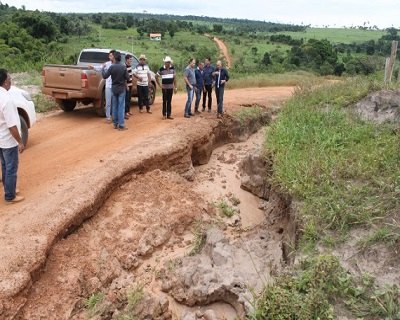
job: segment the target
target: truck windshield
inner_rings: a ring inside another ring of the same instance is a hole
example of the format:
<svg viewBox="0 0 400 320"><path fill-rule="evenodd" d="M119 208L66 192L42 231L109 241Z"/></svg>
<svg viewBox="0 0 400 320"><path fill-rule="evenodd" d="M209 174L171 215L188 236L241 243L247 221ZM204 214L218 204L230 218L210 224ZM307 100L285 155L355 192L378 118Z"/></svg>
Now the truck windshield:
<svg viewBox="0 0 400 320"><path fill-rule="evenodd" d="M79 58L79 62L82 63L82 62L87 63L104 63L108 61L109 60L108 55L109 57L109 53L107 52L103 52L85 51L83 52L82 52Z"/></svg>

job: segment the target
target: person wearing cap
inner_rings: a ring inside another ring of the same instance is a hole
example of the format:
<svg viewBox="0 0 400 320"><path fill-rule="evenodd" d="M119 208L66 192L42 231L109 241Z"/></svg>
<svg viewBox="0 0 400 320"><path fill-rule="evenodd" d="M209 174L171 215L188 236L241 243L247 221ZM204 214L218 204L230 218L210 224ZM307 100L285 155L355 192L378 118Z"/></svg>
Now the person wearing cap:
<svg viewBox="0 0 400 320"><path fill-rule="evenodd" d="M133 75L137 80L137 85L138 103L140 112L143 112L143 106L146 106L147 113L152 113L150 109L149 98L149 83L151 83L151 74L150 69L146 62L146 57L143 53L139 57L139 64L135 67L133 71Z"/></svg>
<svg viewBox="0 0 400 320"><path fill-rule="evenodd" d="M190 58L188 62L188 66L185 68L184 75L184 79L186 86L187 96L187 100L185 105L184 116L186 118L190 118L190 116L194 116L194 113L191 112L191 107L194 95L194 91L196 87L196 79L194 67L196 62L194 58Z"/></svg>
<svg viewBox="0 0 400 320"><path fill-rule="evenodd" d="M214 70L213 75L215 82L215 90L217 102L217 116L218 118L222 118L223 112L223 102L225 85L226 83L229 79L229 75L227 70L222 66L221 60L217 61L215 71Z"/></svg>
<svg viewBox="0 0 400 320"><path fill-rule="evenodd" d="M2 173L2 179L5 195L5 201L9 204L16 203L24 200L24 197L17 195L18 192L16 188L17 180L17 175L19 159L19 153L24 152L24 145L20 133L20 121L16 105L13 102L11 96L8 92L11 86L11 78L7 70L3 69L0 69L0 157Z"/></svg>
<svg viewBox="0 0 400 320"><path fill-rule="evenodd" d="M163 104L162 111L163 119L167 119L172 120L171 112L172 106L171 107L173 92L177 93L176 79L176 75L175 70L172 64L173 62L170 56L166 56L163 60L164 64L158 71L156 75L156 80L158 84L162 89ZM159 82L161 77L161 83Z"/></svg>

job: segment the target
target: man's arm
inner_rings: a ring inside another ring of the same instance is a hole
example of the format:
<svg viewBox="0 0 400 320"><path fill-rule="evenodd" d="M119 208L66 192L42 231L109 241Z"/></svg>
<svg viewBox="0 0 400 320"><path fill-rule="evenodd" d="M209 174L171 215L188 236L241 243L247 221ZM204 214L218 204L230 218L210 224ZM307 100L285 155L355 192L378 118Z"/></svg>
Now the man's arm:
<svg viewBox="0 0 400 320"><path fill-rule="evenodd" d="M23 144L23 142L18 130L17 126L14 126L9 128L10 132L13 137L18 143L18 148L20 153L22 153L25 148Z"/></svg>

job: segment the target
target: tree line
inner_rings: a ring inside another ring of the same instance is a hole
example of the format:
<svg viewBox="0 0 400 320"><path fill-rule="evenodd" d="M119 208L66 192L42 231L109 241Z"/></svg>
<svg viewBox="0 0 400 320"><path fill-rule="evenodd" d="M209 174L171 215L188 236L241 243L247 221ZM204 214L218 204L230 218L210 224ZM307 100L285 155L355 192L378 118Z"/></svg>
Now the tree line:
<svg viewBox="0 0 400 320"><path fill-rule="evenodd" d="M363 43L343 44L334 44L326 40L311 39L307 41L303 39L294 39L290 36L281 33L287 31L304 31L308 26L291 25L241 19L228 19L208 17L165 15L157 15L146 13L104 13L82 14L60 14L48 12L28 11L23 7L19 9L0 2L0 49L2 53L0 57L0 64L16 70L29 70L33 68L40 69L44 63L70 63L70 57L66 57L60 45L69 41L70 36L84 36L89 34L93 31L91 26L97 25L106 29L121 29L136 28L140 37L147 37L149 33L157 32L172 37L179 31L187 31L200 34L209 33L220 35L233 36L238 45L242 36L253 41L265 41L269 43L289 45L290 49L286 52L275 50L262 53L254 69L247 67L243 57L239 58L234 66L236 72L257 72L261 70L279 72L301 69L311 70L322 75L332 74L340 75L344 72L351 74L361 73L366 74L375 72L381 62L378 58L390 53L391 40L399 40L398 30L394 28L387 29L387 34L377 41L371 40ZM252 47L251 52L254 57L259 56L256 47ZM265 32L275 32L271 35L265 35Z"/></svg>

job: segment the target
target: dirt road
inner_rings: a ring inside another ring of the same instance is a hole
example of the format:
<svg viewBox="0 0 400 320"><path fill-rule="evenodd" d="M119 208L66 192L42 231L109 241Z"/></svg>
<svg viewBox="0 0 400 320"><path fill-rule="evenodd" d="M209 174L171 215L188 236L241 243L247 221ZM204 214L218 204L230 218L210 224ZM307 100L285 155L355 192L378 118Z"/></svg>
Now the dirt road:
<svg viewBox="0 0 400 320"><path fill-rule="evenodd" d="M218 38L214 37L213 39L216 43L220 49L221 52L225 58L226 62L226 67L229 68L232 64L232 60L227 48L224 42L222 41Z"/></svg>
<svg viewBox="0 0 400 320"><path fill-rule="evenodd" d="M173 163L178 166L181 161L187 161L182 152L198 131L212 123L218 121L214 112L187 119L183 117L183 108L186 98L183 93L173 96L173 112L174 120L162 120L161 111L161 98L157 97L152 114L138 113L135 104L132 108L135 115L127 121L128 131L116 131L103 118L98 118L92 108L82 108L70 113L58 112L41 118L31 130L28 147L21 156L18 185L26 200L21 203L9 205L0 200L0 291L0 304L7 310L12 310L25 301L24 295L17 295L32 285L46 261L49 251L60 238L74 232L74 228L79 227L83 221L99 209L107 195L116 190L111 187L121 185L121 180L128 175L132 166L147 171L158 168L166 170L171 163L164 163L163 157L155 157L160 154L173 154ZM293 87L250 88L225 91L225 111L230 114L244 105L258 104L268 107L277 106L291 95ZM169 187L166 181L164 186Z"/></svg>
<svg viewBox="0 0 400 320"><path fill-rule="evenodd" d="M90 108L78 109L71 113L57 112L50 116L42 118L30 132L28 149L21 156L18 183L19 188L27 200L23 203L10 206L0 201L0 220L28 202L33 204L38 201L43 201L44 195L51 195L64 181L74 173L98 165L111 154L141 140L151 135L155 135L172 126L186 125L197 118L189 119L183 118L183 108L185 101L185 95L179 94L173 97L173 121L162 121L161 116L161 97L157 97L156 102L152 109L153 114L138 113L136 106L132 106L134 116L126 122L129 130L122 132L113 130L111 125L106 124L104 119L96 117L94 110ZM269 88L244 89L227 91L225 98L226 111L229 112L243 104L255 104L271 106L288 97L291 93L293 87L273 87ZM206 113L200 117L215 118L215 113ZM143 146L144 148L152 146Z"/></svg>

